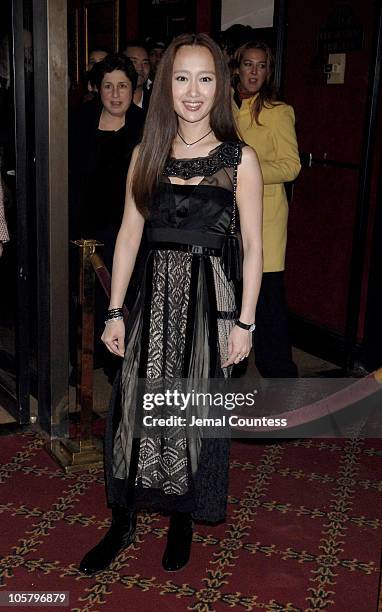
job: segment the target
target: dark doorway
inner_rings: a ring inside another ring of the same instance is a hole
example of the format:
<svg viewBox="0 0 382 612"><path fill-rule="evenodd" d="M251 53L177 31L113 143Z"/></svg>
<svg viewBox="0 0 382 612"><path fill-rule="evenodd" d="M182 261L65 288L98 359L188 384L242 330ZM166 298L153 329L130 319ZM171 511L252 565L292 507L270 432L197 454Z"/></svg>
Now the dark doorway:
<svg viewBox="0 0 382 612"><path fill-rule="evenodd" d="M157 40L171 41L173 37L185 32L191 32L196 30L196 0L172 0L161 2L153 2L150 0L140 0L139 5L139 30L141 37L145 38L150 36Z"/></svg>
<svg viewBox="0 0 382 612"><path fill-rule="evenodd" d="M3 255L0 261L0 274L2 286L2 298L0 304L0 385L2 393L8 395L7 408L18 423L29 423L29 397L31 372L36 373L36 356L31 347L35 346L36 332L33 323L36 319L36 301L30 289L37 286L30 280L36 273L35 248L33 244L36 234L34 224L34 177L33 164L34 146L32 9L31 3L25 0L6 0L0 4L2 75L0 89L0 139L1 178L4 190L5 213L10 239L5 245Z"/></svg>

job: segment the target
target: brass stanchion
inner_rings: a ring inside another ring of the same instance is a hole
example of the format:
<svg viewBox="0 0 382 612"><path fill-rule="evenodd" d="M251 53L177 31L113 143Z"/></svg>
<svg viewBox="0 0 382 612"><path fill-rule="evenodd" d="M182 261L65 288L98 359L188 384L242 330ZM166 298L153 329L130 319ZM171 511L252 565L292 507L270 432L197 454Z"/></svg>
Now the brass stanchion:
<svg viewBox="0 0 382 612"><path fill-rule="evenodd" d="M96 438L92 434L93 402L93 369L94 335L95 278L95 272L92 261L92 257L96 252L96 248L103 245L94 240L82 240L72 241L79 249L80 268L79 281L79 301L78 306L79 310L77 334L77 370L76 407L80 412L79 437L60 440L54 440L52 446L52 452L65 471L69 471L103 465L103 454L102 441Z"/></svg>

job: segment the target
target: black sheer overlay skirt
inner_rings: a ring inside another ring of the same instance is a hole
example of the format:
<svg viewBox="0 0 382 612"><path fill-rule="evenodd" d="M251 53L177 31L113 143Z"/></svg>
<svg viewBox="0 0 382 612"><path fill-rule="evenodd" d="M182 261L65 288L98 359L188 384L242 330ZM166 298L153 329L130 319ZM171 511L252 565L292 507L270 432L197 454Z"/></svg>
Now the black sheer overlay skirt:
<svg viewBox="0 0 382 612"><path fill-rule="evenodd" d="M192 472L186 437L180 439L180 448L166 448L161 439L157 442L133 437L133 419L141 416L131 408L134 401L136 410L141 408L137 399L136 379L166 376L172 380L174 376L197 379L206 374L217 378L224 375L220 365L227 353L227 340L236 315L234 288L224 277L218 257L204 257L176 251L158 250L150 253L146 266L144 282L128 321L126 332L127 342L125 358L121 373L114 385L105 438L106 480L109 505L119 505L131 508L150 508L159 510L191 512L196 520L215 522L225 519L228 481L229 439L202 438L196 473ZM217 294L225 305L230 303L230 310L217 310ZM123 411L129 413L124 420Z"/></svg>
<svg viewBox="0 0 382 612"><path fill-rule="evenodd" d="M232 171L237 145L223 143L208 156L208 166L202 161L195 170L205 178L197 185L173 185L165 178L147 228L148 252L141 285L126 326L126 350L121 371L114 385L105 438L105 468L108 505L117 505L132 509L146 508L166 512L190 512L195 520L214 522L224 520L226 512L230 442L228 438L213 439L206 437L194 440L186 436L180 426L173 436L135 435L134 425L142 416L143 408L137 380L145 380L149 386L160 380L171 386L178 380L206 380L230 377L230 370L221 366L227 357L229 336L238 314L234 283L226 278L219 255L231 217L233 200ZM178 170L170 167L168 175Z"/></svg>

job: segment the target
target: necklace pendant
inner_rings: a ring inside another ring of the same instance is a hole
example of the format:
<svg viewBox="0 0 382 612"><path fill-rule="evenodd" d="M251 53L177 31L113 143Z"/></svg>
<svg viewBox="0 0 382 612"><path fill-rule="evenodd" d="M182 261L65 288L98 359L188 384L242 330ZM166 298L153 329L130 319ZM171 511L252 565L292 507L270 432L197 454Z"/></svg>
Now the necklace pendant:
<svg viewBox="0 0 382 612"><path fill-rule="evenodd" d="M181 135L178 129L177 133L179 137L186 146L188 148L193 145L199 142L208 136L212 131L212 129L210 129L206 134L197 140L193 142L189 143L187 143L183 137Z"/></svg>

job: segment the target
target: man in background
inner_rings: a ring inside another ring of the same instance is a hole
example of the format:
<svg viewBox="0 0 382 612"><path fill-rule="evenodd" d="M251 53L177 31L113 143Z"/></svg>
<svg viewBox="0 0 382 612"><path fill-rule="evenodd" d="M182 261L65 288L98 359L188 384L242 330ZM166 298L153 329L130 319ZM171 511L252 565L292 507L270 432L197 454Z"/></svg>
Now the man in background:
<svg viewBox="0 0 382 612"><path fill-rule="evenodd" d="M133 101L135 105L141 108L145 115L147 114L151 92L151 88L152 82L149 78L150 72L150 64L148 51L143 42L136 40L128 43L124 52L124 53L132 62L138 75L138 79L137 86L134 93Z"/></svg>
<svg viewBox="0 0 382 612"><path fill-rule="evenodd" d="M94 72L93 69L96 64L100 62L108 55L108 51L104 49L100 48L95 48L89 53L87 66L86 69L86 74L87 90L88 90L83 99L83 102L88 102L94 100L96 96L96 89L93 76Z"/></svg>

